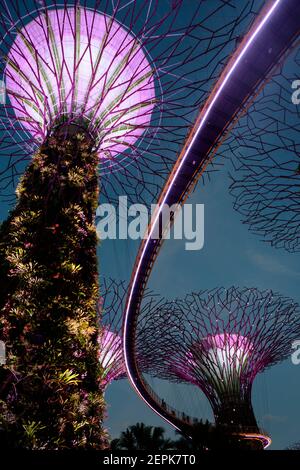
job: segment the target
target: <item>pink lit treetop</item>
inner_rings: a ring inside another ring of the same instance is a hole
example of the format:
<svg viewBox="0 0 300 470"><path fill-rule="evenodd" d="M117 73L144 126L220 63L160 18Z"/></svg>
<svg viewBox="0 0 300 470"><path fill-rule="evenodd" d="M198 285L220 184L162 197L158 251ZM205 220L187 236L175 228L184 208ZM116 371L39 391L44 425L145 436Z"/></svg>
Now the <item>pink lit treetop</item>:
<svg viewBox="0 0 300 470"><path fill-rule="evenodd" d="M193 344L188 355L188 361L192 376L195 370L201 369L207 377L218 390L218 394L227 393L232 386L233 390L229 393L237 392L234 388L239 388L239 383L236 379L242 375L247 365L247 361L253 347L249 339L237 334L224 333L224 334L209 335L200 341ZM207 357L207 361L201 361L204 353Z"/></svg>
<svg viewBox="0 0 300 470"><path fill-rule="evenodd" d="M177 157L187 133L229 54L233 51L242 31L246 31L260 6L242 0L233 10L226 0L191 2L187 0L162 1L134 0L83 1L71 0L62 4L46 0L12 0L9 4L4 0L0 0L0 78L3 82L0 110L0 148L3 166L0 176L0 192L10 201L15 184L24 170L24 165L48 137L63 128L67 134L81 129L88 133L99 156L101 179L101 195L110 200L121 194L127 194L135 203L137 199L149 202L156 198Z"/></svg>
<svg viewBox="0 0 300 470"><path fill-rule="evenodd" d="M185 299L171 302L165 306L161 316L144 319L139 326L141 330L145 327L153 333L148 337L152 345L153 364L152 375L173 382L185 382L199 387L206 395L212 407L217 425L228 426L240 432L245 431L259 432L251 403L252 384L257 374L288 357L291 351L291 343L299 337L300 325L300 307L290 299L268 290L263 290L232 287L228 289L220 288L187 295Z"/></svg>
<svg viewBox="0 0 300 470"><path fill-rule="evenodd" d="M122 378L126 377L126 370L123 357L122 348L122 338L117 334L110 331L104 326L98 336L99 348L99 362L103 369L103 382L105 386L112 381Z"/></svg>
<svg viewBox="0 0 300 470"><path fill-rule="evenodd" d="M101 384L104 390L112 381L126 378L126 370L123 353L122 332L122 323L128 289L128 284L124 281L119 281L108 278L101 278L101 289L102 295L99 300L97 306L97 310L99 321L101 325L98 336L99 350L99 363L102 369ZM138 361L143 372L150 372L154 366L152 362L152 347L147 339L149 332L146 328L140 331L138 340L139 344ZM160 296L156 295L151 291L147 290L145 294L143 306L141 312L141 318L157 317L163 310L165 301Z"/></svg>
<svg viewBox="0 0 300 470"><path fill-rule="evenodd" d="M138 39L115 19L96 11L72 7L63 9L45 10L19 30L7 57L7 65L5 71L6 91L17 120L32 137L33 141L40 145L61 122L66 126L77 124L88 127L89 131L94 135L100 158L107 158L113 160L135 144L149 124L155 101L154 73Z"/></svg>

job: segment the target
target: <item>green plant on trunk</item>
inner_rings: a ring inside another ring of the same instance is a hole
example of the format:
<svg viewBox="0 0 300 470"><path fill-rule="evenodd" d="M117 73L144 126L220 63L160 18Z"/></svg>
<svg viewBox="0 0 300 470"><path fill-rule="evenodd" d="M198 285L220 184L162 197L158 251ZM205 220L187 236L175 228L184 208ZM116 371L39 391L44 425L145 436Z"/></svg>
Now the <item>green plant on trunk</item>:
<svg viewBox="0 0 300 470"><path fill-rule="evenodd" d="M28 167L17 188L17 204L0 228L0 339L6 343L7 363L0 368L0 418L1 442L8 446L45 449L70 448L86 448L101 449L107 447L107 436L102 424L105 407L100 381L103 372L99 366L97 339L99 325L96 314L96 304L99 294L96 250L97 238L94 223L94 216L98 199L97 156L92 147L92 139L85 133L76 131L70 136L57 131L43 144Z"/></svg>

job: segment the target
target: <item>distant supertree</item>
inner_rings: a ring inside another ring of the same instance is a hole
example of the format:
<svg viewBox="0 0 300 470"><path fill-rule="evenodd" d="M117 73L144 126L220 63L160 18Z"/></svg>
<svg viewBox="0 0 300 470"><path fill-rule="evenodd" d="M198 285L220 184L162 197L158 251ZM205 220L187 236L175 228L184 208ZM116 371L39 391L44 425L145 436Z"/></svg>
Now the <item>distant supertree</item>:
<svg viewBox="0 0 300 470"><path fill-rule="evenodd" d="M269 290L265 291L232 287L228 289L220 288L187 295L185 299L169 303L169 315L164 314L157 318L148 318L146 323L153 343L153 355L155 359L152 374L169 381L190 383L200 388L206 395L213 409L216 425L238 437L248 445L250 440L251 446L258 442L257 446L265 445L268 439L261 434L252 408L251 399L252 384L257 374L269 367L285 359L290 354L292 341L299 337L300 325L300 312L298 304ZM159 343L154 347L157 337Z"/></svg>
<svg viewBox="0 0 300 470"><path fill-rule="evenodd" d="M98 337L99 349L99 360L102 369L101 386L104 391L111 382L125 377L126 373L122 348L122 316L124 309L127 291L127 283L123 281L117 281L105 278L101 280L101 290L102 294L97 303L97 312L100 325Z"/></svg>
<svg viewBox="0 0 300 470"><path fill-rule="evenodd" d="M99 294L94 220L99 194L98 176L100 176L102 197L112 201L119 195L127 194L135 201L153 202L210 88L239 37L249 26L260 6L260 1L244 1L234 8L225 0L192 2L184 0L159 1L137 0L65 1L61 4L44 0L0 0L0 77L5 82L6 94L0 113L1 186L7 199L22 174L17 190L17 205L0 230L0 304L1 338L6 344L7 364L1 368L0 425L8 445L49 449L82 447L103 448L107 444L102 425L104 403L99 384L103 372L100 365L96 305Z"/></svg>
<svg viewBox="0 0 300 470"><path fill-rule="evenodd" d="M283 248L290 252L300 252L300 142L299 138L300 126L300 108L297 102L297 90L291 87L297 85L300 76L299 49L286 60L277 73L256 99L225 144L226 152L231 158L234 169L231 175L232 181L230 192L234 201L234 207L242 216L242 221L249 226L250 231L260 235L262 239L277 248ZM294 103L291 97L295 94Z"/></svg>
<svg viewBox="0 0 300 470"><path fill-rule="evenodd" d="M126 370L123 353L122 332L123 313L125 308L128 289L128 283L124 281L118 281L114 279L102 278L101 283L101 289L102 295L99 300L97 306L98 317L101 327L99 332L98 341L100 346L99 351L99 360L102 370L101 385L104 391L112 381L126 378ZM164 306L166 302L162 297L147 289L144 296L144 303L141 312L141 321L151 317L157 317L164 310ZM152 345L151 342L146 340L148 333L147 329L141 329L139 332L139 344L138 359L141 370L146 373L151 371L153 367Z"/></svg>

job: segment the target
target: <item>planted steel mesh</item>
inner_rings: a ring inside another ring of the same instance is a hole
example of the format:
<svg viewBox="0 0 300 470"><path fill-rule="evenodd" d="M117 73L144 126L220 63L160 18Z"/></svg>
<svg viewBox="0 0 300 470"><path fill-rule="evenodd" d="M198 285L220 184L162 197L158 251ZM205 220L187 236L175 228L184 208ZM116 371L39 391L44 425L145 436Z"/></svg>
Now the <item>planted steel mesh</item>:
<svg viewBox="0 0 300 470"><path fill-rule="evenodd" d="M143 319L139 325L139 330L146 329L155 359L152 375L173 382L183 382L193 384L204 392L213 408L216 424L229 426L240 432L258 432L258 428L251 404L251 391L253 382L257 374L290 356L292 342L299 337L300 327L300 313L298 304L269 290L264 291L232 287L228 289L220 288L190 294L183 300L177 300L164 305L163 314ZM137 340L137 349L143 345Z"/></svg>
<svg viewBox="0 0 300 470"><path fill-rule="evenodd" d="M97 312L99 321L101 326L98 333L99 353L99 362L103 370L101 382L105 389L110 382L126 377L126 373L122 348L122 316L127 289L127 284L123 281L118 282L112 279L105 278L101 280L101 289L102 295L99 300L97 306Z"/></svg>
<svg viewBox="0 0 300 470"><path fill-rule="evenodd" d="M234 169L231 174L232 182L230 188L230 193L233 198L234 208L241 214L243 223L247 224L250 231L258 235L266 242L277 248L282 248L290 252L298 252L300 248L300 170L300 143L299 138L300 124L299 105L293 98L294 89L291 85L300 77L299 49L280 67L277 74L258 97L234 130L225 145L232 161Z"/></svg>
<svg viewBox="0 0 300 470"><path fill-rule="evenodd" d="M2 167L0 184L3 196L10 200L11 191L28 160L44 140L60 128L67 133L79 131L88 133L99 156L102 194L112 200L117 194L126 194L133 199L152 200L158 193L173 163L187 133L213 82L220 72L223 62L234 48L239 37L248 28L260 5L259 1L241 2L234 6L223 0L214 2L177 0L168 1L122 0L83 2L14 1L9 3L0 0L1 57L0 74L6 88L6 94L0 108L0 150L2 158Z"/></svg>
<svg viewBox="0 0 300 470"><path fill-rule="evenodd" d="M118 281L108 278L101 279L101 289L102 295L98 302L97 310L100 326L98 337L99 349L99 362L103 370L102 379L102 385L105 389L112 381L122 379L126 377L126 371L123 353L122 332L122 323L128 289L128 284L124 281ZM148 330L141 329L139 333L139 342L140 346L138 355L138 359L141 370L145 372L151 372L153 365L152 346L147 339ZM144 299L144 305L141 311L141 319L155 317L160 314L164 308L165 300L151 291L147 290Z"/></svg>

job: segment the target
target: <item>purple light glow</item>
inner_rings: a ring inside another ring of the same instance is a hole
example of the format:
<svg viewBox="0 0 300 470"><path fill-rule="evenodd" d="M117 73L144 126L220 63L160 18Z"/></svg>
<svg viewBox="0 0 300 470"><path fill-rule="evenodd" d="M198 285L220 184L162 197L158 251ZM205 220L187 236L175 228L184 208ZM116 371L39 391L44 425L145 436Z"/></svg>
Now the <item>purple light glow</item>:
<svg viewBox="0 0 300 470"><path fill-rule="evenodd" d="M251 343L244 337L237 334L225 333L224 334L210 335L205 338L202 342L202 346L208 350L214 350L216 349L222 351L228 351L229 357L239 352L239 351L243 351L248 352L251 348Z"/></svg>
<svg viewBox="0 0 300 470"><path fill-rule="evenodd" d="M222 383L222 387L233 380L239 380L240 376L243 372L247 360L253 348L252 343L245 337L235 334L223 333L225 334L209 335L200 341L192 344L186 355L186 367L178 367L175 362L170 365L172 371L185 381L198 386L202 381L198 383L199 379L198 374L206 376L209 381L213 380L214 386L217 383Z"/></svg>
<svg viewBox="0 0 300 470"><path fill-rule="evenodd" d="M103 383L106 387L111 381L122 378L126 375L126 371L123 357L121 337L115 333L114 333L104 328L98 338L99 348L99 361L104 371Z"/></svg>
<svg viewBox="0 0 300 470"><path fill-rule="evenodd" d="M233 286L227 289L222 287L187 294L184 299L176 299L166 304L158 316L147 318L147 322L142 324L151 340L153 347L149 349L148 359L152 366L149 374L153 377L175 383L189 383L200 389L206 396L211 406L217 426L225 427L232 434L240 435L243 439L260 440L264 446L268 444L269 438L261 434L253 409L251 400L253 383L257 374L289 357L290 353L290 346L299 335L300 319L299 305L292 300L271 291L260 291L256 289L238 288ZM192 423L191 417L187 420L179 415L181 421ZM138 354L140 344L136 340L136 350ZM168 410L168 414L172 416L172 410Z"/></svg>
<svg viewBox="0 0 300 470"><path fill-rule="evenodd" d="M155 373L160 378L177 382L181 380L192 383L201 388L213 404L223 402L225 396L235 397L239 401L248 400L255 377L268 367L284 360L290 353L290 345L298 335L300 322L299 305L289 298L283 297L272 291L260 291L256 289L238 288L234 286L228 289L220 288L189 294L182 300L170 302L169 315L148 321L148 331L152 331L155 337L152 341L157 342L160 338L159 351L154 353L160 357L154 367Z"/></svg>
<svg viewBox="0 0 300 470"><path fill-rule="evenodd" d="M200 342L193 344L188 354L188 360L191 370L191 379L193 376L193 370L198 370L205 374L209 380L213 378L214 384L221 382L223 387L228 383L232 384L233 380L238 381L244 370L247 364L247 360L251 354L253 349L253 345L246 337L236 334L223 333L225 334L209 335ZM192 382L198 383L194 378Z"/></svg>
<svg viewBox="0 0 300 470"><path fill-rule="evenodd" d="M155 98L153 72L139 42L114 19L86 8L51 10L41 14L20 30L9 52L5 74L7 93L16 115L23 126L37 141L42 142L59 120L63 118L68 121L89 122L89 129L96 134L100 158L113 158L132 146L140 138L150 122ZM34 50L31 39L35 37Z"/></svg>
<svg viewBox="0 0 300 470"><path fill-rule="evenodd" d="M243 433L239 434L239 436L247 440L256 440L260 441L263 445L264 449L268 448L271 444L272 443L272 439L270 437L263 434L259 434L255 433L256 434L250 433Z"/></svg>

